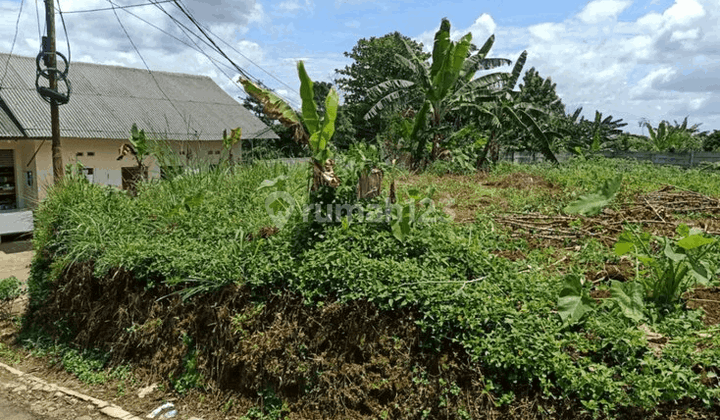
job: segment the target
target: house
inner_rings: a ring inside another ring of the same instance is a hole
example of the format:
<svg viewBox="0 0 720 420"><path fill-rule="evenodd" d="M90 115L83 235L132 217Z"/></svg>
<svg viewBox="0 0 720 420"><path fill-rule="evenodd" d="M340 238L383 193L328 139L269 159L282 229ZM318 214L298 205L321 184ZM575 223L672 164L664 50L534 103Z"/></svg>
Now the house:
<svg viewBox="0 0 720 420"><path fill-rule="evenodd" d="M195 158L207 159L212 165L221 158L223 131L241 127L243 139L264 139L277 138L273 131L224 91L210 77L166 72L155 72L118 66L81 63L71 63L68 76L72 86L70 102L59 107L62 156L63 165L79 162L91 182L122 187L137 163L132 155L118 160L120 147L127 142L133 123L145 131L149 138L163 139L171 149L186 159ZM53 183L51 140L50 105L40 97L35 88L36 58L0 54L0 69L7 67L7 73L0 86L0 211L31 208L45 197L47 187ZM150 178L160 178L161 169L152 157L147 160ZM233 157L241 156L240 144L236 144L232 151Z"/></svg>

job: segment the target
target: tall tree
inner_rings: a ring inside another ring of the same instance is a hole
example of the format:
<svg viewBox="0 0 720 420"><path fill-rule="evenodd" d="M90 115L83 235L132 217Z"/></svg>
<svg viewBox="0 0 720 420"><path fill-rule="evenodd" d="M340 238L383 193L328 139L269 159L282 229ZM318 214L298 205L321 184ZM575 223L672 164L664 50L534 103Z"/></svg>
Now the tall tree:
<svg viewBox="0 0 720 420"><path fill-rule="evenodd" d="M388 112L381 112L369 120L363 118L372 105L371 99L368 95L370 88L390 79L407 79L412 77L412 72L396 60L397 54L409 60L412 56L408 51L408 46L410 51L422 60L426 60L430 55L423 52L423 45L397 32L393 32L383 36L360 39L350 52L345 52L344 56L354 60L351 64L335 71L342 76L334 80L343 95L345 118L351 120L359 140L369 141L374 140L377 134L383 131L387 124ZM422 105L422 99L417 88L404 95L401 107L419 109Z"/></svg>
<svg viewBox="0 0 720 420"><path fill-rule="evenodd" d="M543 79L533 66L531 69L527 70L523 78L523 83L519 83L519 101L532 104L539 108L545 109L558 115L564 115L565 111L565 106L556 92L556 84L552 82L550 77Z"/></svg>

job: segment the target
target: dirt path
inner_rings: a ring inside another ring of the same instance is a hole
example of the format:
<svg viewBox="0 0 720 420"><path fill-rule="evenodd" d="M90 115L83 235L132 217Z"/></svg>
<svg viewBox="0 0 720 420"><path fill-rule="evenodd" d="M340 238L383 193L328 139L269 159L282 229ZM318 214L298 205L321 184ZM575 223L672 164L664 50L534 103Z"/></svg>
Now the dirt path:
<svg viewBox="0 0 720 420"><path fill-rule="evenodd" d="M13 242L0 243L0 279L14 276L24 283L27 281L30 271L30 263L34 254L32 249L32 245L30 241L17 241Z"/></svg>

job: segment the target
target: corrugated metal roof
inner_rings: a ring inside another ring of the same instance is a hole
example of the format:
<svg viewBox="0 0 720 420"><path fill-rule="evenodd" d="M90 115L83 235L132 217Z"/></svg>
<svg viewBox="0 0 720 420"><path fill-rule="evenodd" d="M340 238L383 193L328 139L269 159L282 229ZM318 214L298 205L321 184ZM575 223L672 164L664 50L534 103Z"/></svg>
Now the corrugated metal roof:
<svg viewBox="0 0 720 420"><path fill-rule="evenodd" d="M145 70L112 66L73 62L68 77L73 86L69 103L60 107L60 124L62 137L122 139L129 137L130 126L135 123L149 134L162 138L177 140L221 140L223 130L241 126L243 138L277 138L274 132L225 92L210 77L166 72L149 72ZM50 107L35 91L35 58L14 55L10 58L8 73L0 91L0 95L29 137L50 137ZM18 128L0 107L0 137L22 137ZM5 63L9 55L0 53L0 62Z"/></svg>

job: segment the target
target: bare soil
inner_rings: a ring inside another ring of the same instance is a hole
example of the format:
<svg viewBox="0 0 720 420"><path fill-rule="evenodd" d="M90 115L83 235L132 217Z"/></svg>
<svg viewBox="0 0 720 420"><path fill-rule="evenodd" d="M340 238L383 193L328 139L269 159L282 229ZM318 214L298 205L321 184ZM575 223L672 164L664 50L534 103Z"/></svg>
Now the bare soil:
<svg viewBox="0 0 720 420"><path fill-rule="evenodd" d="M539 189L547 189L552 190L558 188L554 184L548 181L544 177L537 175L533 175L523 172L514 172L497 181L485 182L485 185L500 188L510 188L522 190Z"/></svg>
<svg viewBox="0 0 720 420"><path fill-rule="evenodd" d="M697 288L685 294L685 297L688 307L695 309L700 308L704 313L704 321L706 325L716 325L720 324L720 287L707 287L705 288Z"/></svg>

